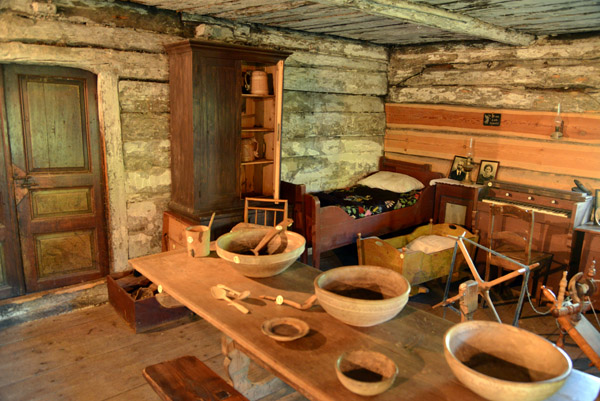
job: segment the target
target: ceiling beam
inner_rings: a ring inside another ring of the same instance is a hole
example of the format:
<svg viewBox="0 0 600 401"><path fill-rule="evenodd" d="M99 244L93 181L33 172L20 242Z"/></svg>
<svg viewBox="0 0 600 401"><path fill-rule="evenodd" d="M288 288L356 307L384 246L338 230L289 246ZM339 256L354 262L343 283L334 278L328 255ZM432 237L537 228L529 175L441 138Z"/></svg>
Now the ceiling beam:
<svg viewBox="0 0 600 401"><path fill-rule="evenodd" d="M529 45L536 39L534 35L526 34L494 25L466 15L419 3L402 0L377 0L377 2L369 0L310 0L316 3L353 8L368 14L388 17L437 28L447 31L465 34L477 37L514 45Z"/></svg>

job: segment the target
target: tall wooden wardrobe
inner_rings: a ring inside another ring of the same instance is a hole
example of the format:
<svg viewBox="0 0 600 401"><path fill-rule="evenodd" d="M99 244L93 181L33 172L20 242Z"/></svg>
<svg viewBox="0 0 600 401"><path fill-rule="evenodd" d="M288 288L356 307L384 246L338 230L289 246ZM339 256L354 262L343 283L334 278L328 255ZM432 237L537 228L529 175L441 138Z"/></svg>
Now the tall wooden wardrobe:
<svg viewBox="0 0 600 401"><path fill-rule="evenodd" d="M181 239L168 228L193 223L205 222L215 211L216 215L213 225L213 234L223 233L243 218L243 198L250 196L279 197L283 76L283 64L288 52L196 40L187 40L165 46L169 57L170 85L172 199L169 205L170 212L165 213L163 232L163 250L176 248ZM267 90L252 91L252 71L263 71ZM250 143L253 151L252 160L242 157L242 140L246 148Z"/></svg>

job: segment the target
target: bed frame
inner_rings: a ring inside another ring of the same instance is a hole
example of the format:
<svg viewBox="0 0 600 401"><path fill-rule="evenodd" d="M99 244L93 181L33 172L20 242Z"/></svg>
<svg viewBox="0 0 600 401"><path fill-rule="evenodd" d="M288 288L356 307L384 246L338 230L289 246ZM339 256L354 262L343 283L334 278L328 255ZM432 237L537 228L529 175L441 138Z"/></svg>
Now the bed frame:
<svg viewBox="0 0 600 401"><path fill-rule="evenodd" d="M312 266L318 269L320 265L320 257L323 252L354 243L359 233L364 237L375 235L377 236L427 223L433 216L435 193L435 188L429 185L430 180L444 177L441 173L431 172L431 164L418 164L388 159L381 157L379 171L392 171L406 174L416 178L425 185L419 200L415 205L358 219L354 219L339 207L335 206L320 207L320 202L318 198L306 193L304 184L298 185L281 182L281 197L287 199L294 221L294 230L306 237L306 248L312 247ZM303 262L307 263L307 252L302 257Z"/></svg>

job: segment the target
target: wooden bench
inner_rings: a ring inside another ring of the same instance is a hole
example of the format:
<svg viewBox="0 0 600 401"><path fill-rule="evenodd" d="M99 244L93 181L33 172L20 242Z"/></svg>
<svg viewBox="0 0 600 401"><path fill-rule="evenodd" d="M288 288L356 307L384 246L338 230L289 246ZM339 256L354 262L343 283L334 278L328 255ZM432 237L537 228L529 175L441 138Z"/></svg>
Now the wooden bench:
<svg viewBox="0 0 600 401"><path fill-rule="evenodd" d="M207 366L194 356L184 356L179 358L146 367L143 371L143 375L152 387L163 400L168 401L200 401L248 401L248 399L236 390Z"/></svg>

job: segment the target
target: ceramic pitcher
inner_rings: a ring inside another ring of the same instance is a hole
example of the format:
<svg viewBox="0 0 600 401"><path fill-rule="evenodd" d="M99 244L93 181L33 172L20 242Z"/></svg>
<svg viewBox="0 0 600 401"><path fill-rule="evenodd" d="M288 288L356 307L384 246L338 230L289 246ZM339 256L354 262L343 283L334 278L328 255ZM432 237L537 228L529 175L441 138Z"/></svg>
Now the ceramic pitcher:
<svg viewBox="0 0 600 401"><path fill-rule="evenodd" d="M258 148L258 141L254 138L243 138L241 141L241 149L242 147L241 156L241 162L249 162L254 160L259 157Z"/></svg>

